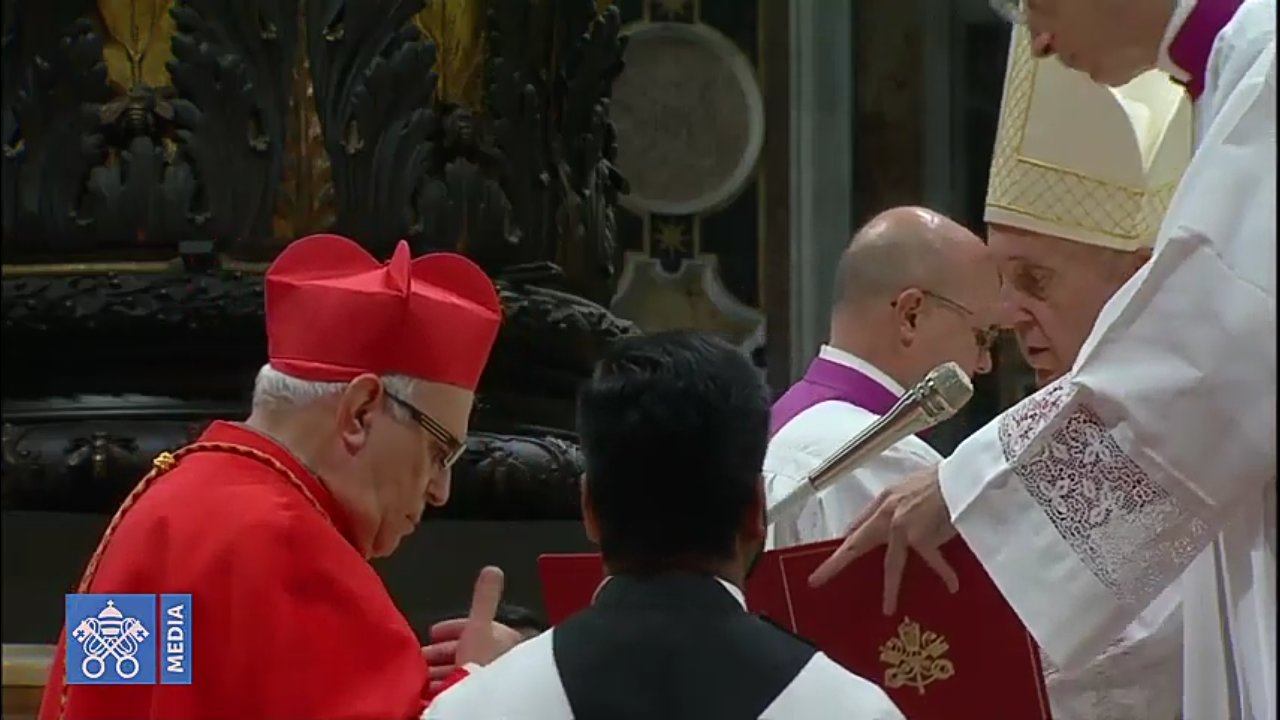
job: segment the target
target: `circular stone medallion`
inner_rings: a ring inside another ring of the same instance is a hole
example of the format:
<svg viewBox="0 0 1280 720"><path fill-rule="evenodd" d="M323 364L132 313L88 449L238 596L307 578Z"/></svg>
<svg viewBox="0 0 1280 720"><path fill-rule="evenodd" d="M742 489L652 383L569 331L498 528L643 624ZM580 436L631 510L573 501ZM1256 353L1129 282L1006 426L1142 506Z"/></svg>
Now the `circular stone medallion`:
<svg viewBox="0 0 1280 720"><path fill-rule="evenodd" d="M730 202L750 179L763 142L764 126L763 100L750 62L734 43L712 28L701 24L669 23L640 23L626 30L625 69L614 83L610 113L618 134L618 164L632 190L619 201L632 211L679 215L695 214L716 209Z"/></svg>

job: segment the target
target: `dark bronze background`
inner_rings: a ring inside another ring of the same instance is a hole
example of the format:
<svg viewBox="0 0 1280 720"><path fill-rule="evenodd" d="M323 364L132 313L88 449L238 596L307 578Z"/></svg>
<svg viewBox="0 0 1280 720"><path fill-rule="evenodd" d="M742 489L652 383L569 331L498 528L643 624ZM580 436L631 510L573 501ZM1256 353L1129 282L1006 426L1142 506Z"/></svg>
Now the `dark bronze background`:
<svg viewBox="0 0 1280 720"><path fill-rule="evenodd" d="M0 503L5 510L111 511L158 453L190 441L211 419L244 417L254 374L265 358L261 270L290 239L327 228L348 235L382 258L404 237L417 253L451 249L475 258L496 281L506 318L481 386L472 436L445 516L472 518L576 518L581 461L573 441L573 392L605 346L636 329L606 310L619 253L614 206L626 183L611 162L617 153L607 105L612 81L623 67L619 11L589 0L489 0L439 0L426 10L421 0L138 0L127 18L120 3L2 1L0 140L3 144L3 457ZM139 24L137 10L145 6L163 11Z"/></svg>

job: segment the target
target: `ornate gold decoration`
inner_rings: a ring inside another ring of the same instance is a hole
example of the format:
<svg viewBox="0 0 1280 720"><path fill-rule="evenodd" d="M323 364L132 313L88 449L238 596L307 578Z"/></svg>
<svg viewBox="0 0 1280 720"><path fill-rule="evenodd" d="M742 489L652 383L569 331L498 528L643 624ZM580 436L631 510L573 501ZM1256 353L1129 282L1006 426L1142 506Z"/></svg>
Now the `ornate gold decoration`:
<svg viewBox="0 0 1280 720"><path fill-rule="evenodd" d="M898 634L880 647L879 660L889 666L885 673L885 687L896 688L904 686L915 687L920 694L924 694L926 685L952 677L955 671L953 663L944 656L950 648L944 636L930 631L922 631L920 625L905 616L898 628Z"/></svg>
<svg viewBox="0 0 1280 720"><path fill-rule="evenodd" d="M305 3L299 6L299 31L301 40L292 74L292 90L286 124L283 176L279 188L273 221L273 238L285 244L300 237L329 229L335 221L335 199L330 160L324 144L323 129L318 117L308 55L306 51L306 24L302 15Z"/></svg>
<svg viewBox="0 0 1280 720"><path fill-rule="evenodd" d="M427 0L425 7L414 18L415 23L425 36L436 45L437 56L435 69L438 77L436 90L438 99L477 111L483 109L484 72L486 56L485 23L487 4L484 0ZM600 13L613 4L613 0L595 0L596 12Z"/></svg>
<svg viewBox="0 0 1280 720"><path fill-rule="evenodd" d="M426 6L415 17L415 22L424 35L435 44L437 52L435 69L438 77L436 92L439 100L479 111L483 107L484 72L486 53L485 28L486 3L479 0L428 0Z"/></svg>
<svg viewBox="0 0 1280 720"><path fill-rule="evenodd" d="M740 348L746 348L755 336L763 332L764 315L758 309L745 305L723 285L716 256L705 254L682 260L674 273L663 268L660 259L635 252L627 253L623 272L616 295L610 308L617 316L633 321L646 333L677 329L687 329L713 333Z"/></svg>
<svg viewBox="0 0 1280 720"><path fill-rule="evenodd" d="M683 226L677 223L659 221L659 226L656 233L660 251L676 254L686 251L686 237Z"/></svg>
<svg viewBox="0 0 1280 720"><path fill-rule="evenodd" d="M174 0L98 0L98 9L105 32L103 54L110 83L123 93L139 85L155 88L170 87L171 81L166 64L172 57L170 41L175 32L174 22L169 13Z"/></svg>

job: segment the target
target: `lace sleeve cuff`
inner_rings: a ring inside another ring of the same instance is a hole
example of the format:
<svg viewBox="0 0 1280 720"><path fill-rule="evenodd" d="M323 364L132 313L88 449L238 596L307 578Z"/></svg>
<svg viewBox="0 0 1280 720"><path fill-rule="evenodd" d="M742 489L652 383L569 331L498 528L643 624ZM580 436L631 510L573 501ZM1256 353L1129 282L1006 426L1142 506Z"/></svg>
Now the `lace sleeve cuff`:
<svg viewBox="0 0 1280 720"><path fill-rule="evenodd" d="M1097 654L1126 624L1116 598L1085 567L1003 460L994 427L988 427L965 442L938 470L942 491L958 532L1053 663L1066 669L1081 666Z"/></svg>
<svg viewBox="0 0 1280 720"><path fill-rule="evenodd" d="M956 527L1053 662L1069 671L1103 650L1170 580L1177 577L1207 539L1208 527L1133 461L1088 406L1077 401L1066 378L1025 400L965 442L939 469L941 488Z"/></svg>

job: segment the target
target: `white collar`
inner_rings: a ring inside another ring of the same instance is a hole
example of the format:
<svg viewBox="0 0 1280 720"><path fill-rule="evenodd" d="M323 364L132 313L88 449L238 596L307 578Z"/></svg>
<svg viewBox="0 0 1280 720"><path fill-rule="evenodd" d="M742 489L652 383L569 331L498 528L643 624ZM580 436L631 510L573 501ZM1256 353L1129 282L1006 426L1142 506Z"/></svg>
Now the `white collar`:
<svg viewBox="0 0 1280 720"><path fill-rule="evenodd" d="M1187 18L1196 5L1197 0L1177 0L1174 9L1160 45L1157 57L1157 67L1179 81L1186 82L1190 80L1191 76L1189 72L1176 64L1169 55L1169 48L1181 30Z"/></svg>
<svg viewBox="0 0 1280 720"><path fill-rule="evenodd" d="M744 593L740 588L724 579L717 576L716 579L735 599L739 603L745 611L747 608Z"/></svg>
<svg viewBox="0 0 1280 720"><path fill-rule="evenodd" d="M819 357L826 360L851 368L867 376L898 397L902 396L906 393L905 389L889 376L869 362L846 351L834 347L828 344L823 344L819 352Z"/></svg>
<svg viewBox="0 0 1280 720"><path fill-rule="evenodd" d="M743 609L747 609L744 592L735 585L716 575L716 580L729 592ZM611 580L613 576L606 576L602 581L593 594L591 601L592 605L604 586Z"/></svg>

